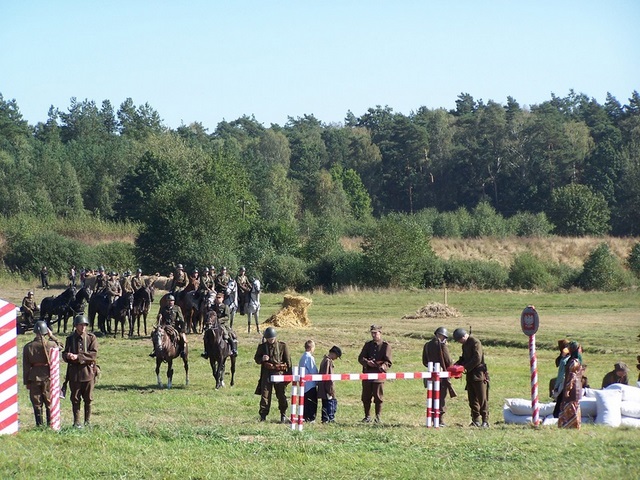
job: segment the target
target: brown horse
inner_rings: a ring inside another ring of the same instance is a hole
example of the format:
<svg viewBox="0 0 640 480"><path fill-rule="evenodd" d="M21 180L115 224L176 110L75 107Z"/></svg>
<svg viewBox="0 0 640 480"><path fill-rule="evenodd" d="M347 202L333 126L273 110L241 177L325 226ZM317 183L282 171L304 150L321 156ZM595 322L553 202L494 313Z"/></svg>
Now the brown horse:
<svg viewBox="0 0 640 480"><path fill-rule="evenodd" d="M214 311L210 311L207 315L206 325L209 326L205 329L204 336L205 349L208 355L213 375L216 381L216 390L224 386L224 377L226 360L230 357L231 365L231 378L230 385L234 387L236 356L231 354L231 349L227 341L223 337L223 329Z"/></svg>
<svg viewBox="0 0 640 480"><path fill-rule="evenodd" d="M140 336L140 330L141 316L144 323L144 335L147 336L147 318L153 298L155 290L153 283L150 282L149 284L139 289L134 293L132 322L131 322L130 327L129 336L133 336L134 328L137 323L137 335Z"/></svg>
<svg viewBox="0 0 640 480"><path fill-rule="evenodd" d="M167 362L168 366L167 375L167 387L169 390L172 386L173 370L173 359L179 356L177 343L180 333L171 327L158 325L151 335L154 348L156 363L155 374L156 372L158 386L162 388L162 384L159 373L162 362ZM185 343L183 360L186 377L186 385L189 385L188 366L188 347Z"/></svg>

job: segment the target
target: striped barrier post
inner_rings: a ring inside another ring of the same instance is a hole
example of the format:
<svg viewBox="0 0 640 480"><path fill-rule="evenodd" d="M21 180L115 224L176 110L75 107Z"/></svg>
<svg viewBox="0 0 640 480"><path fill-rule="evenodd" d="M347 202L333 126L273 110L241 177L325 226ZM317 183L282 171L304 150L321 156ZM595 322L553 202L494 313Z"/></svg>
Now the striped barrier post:
<svg viewBox="0 0 640 480"><path fill-rule="evenodd" d="M530 358L531 380L531 392L533 416L532 421L534 426L538 426L540 422L539 416L538 391L537 362L535 338L535 334L529 337L529 350Z"/></svg>
<svg viewBox="0 0 640 480"><path fill-rule="evenodd" d="M427 406L427 426L439 427L439 391L441 378L452 378L451 373L447 371L439 372L439 363L429 366L432 371L422 372L375 373L345 374L307 374L301 373L298 367L293 367L293 375L272 375L270 379L272 383L292 382L291 417L292 430L302 430L304 406L304 390L301 395L299 391L306 381L348 381L379 380L428 379L427 397L432 401ZM301 402L302 406L298 408Z"/></svg>
<svg viewBox="0 0 640 480"><path fill-rule="evenodd" d="M17 369L17 351L16 308L13 304L0 300L0 434L13 434L18 432L18 392Z"/></svg>
<svg viewBox="0 0 640 480"><path fill-rule="evenodd" d="M51 400L50 407L50 427L54 430L58 432L61 428L60 389L60 349L54 346L50 351L50 396Z"/></svg>
<svg viewBox="0 0 640 480"><path fill-rule="evenodd" d="M304 415L304 410L305 388L305 375L306 371L305 367L300 367L299 370L300 379L299 382L299 395L298 404L297 428L299 431L303 431ZM295 430L294 426L291 428Z"/></svg>

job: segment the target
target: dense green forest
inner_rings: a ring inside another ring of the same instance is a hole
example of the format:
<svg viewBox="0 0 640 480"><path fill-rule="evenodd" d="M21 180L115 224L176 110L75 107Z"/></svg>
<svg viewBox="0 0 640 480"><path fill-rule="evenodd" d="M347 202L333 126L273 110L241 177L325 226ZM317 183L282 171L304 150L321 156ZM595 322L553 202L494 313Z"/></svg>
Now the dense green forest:
<svg viewBox="0 0 640 480"><path fill-rule="evenodd" d="M265 126L251 116L220 122L212 133L197 122L171 129L164 126L160 113L147 104L137 105L129 97L116 109L107 99L99 106L93 101L72 99L66 110L50 107L47 122L30 125L23 119L17 102L0 97L0 205L8 247L4 247L3 260L10 269L38 270L10 248L29 241L32 250L62 242L51 229L34 240L31 217L41 224L54 219L97 219L136 230L135 246L115 245L128 260L150 269L167 269L178 261L196 266L220 261L233 266L253 262L254 269L275 278L280 270L299 271L300 279L283 282L328 282L308 278L309 265L321 276L323 262L333 254L349 265L349 252L341 251L338 240L343 236L364 236L363 251L371 263L376 255L374 239L393 244L395 235L481 236L486 235L599 235L636 236L640 234L640 94L635 90L625 105L609 94L603 106L589 96L573 93L524 108L509 96L505 105L475 99L465 92L458 97L455 110L419 108L407 115L377 105L358 117L350 111L342 124L326 124L312 115L291 119L284 125ZM336 258L329 263L334 276ZM79 251L74 256L92 259Z"/></svg>

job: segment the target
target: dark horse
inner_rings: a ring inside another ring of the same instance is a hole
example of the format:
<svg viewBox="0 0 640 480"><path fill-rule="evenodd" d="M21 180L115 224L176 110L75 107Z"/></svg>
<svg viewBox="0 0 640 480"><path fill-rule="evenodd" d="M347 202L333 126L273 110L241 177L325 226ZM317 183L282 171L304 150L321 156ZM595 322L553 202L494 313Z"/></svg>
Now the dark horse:
<svg viewBox="0 0 640 480"><path fill-rule="evenodd" d="M60 321L61 319L66 313L71 303L74 299L76 292L74 287L70 286L66 290L56 297L52 296L43 299L40 306L40 320L46 321L48 326L55 322L53 322L53 315L57 315L57 321Z"/></svg>
<svg viewBox="0 0 640 480"><path fill-rule="evenodd" d="M132 330L133 320L133 300L134 294L130 292L124 292L122 296L118 297L111 305L108 314L109 317L114 319L114 338L117 337L118 325L119 323L121 326L121 337L124 338L125 323L128 319L129 323L130 331Z"/></svg>
<svg viewBox="0 0 640 480"><path fill-rule="evenodd" d="M153 297L155 289L152 283L139 289L134 293L133 300L133 313L130 328L129 336L133 336L134 328L137 322L137 335L140 336L140 319L143 318L144 326L144 334L147 335L147 318L150 308L150 306L153 301Z"/></svg>
<svg viewBox="0 0 640 480"><path fill-rule="evenodd" d="M162 362L167 362L168 366L167 375L167 388L172 388L173 368L173 359L179 357L178 348L178 343L171 338L177 339L181 334L171 327L158 325L151 335L154 348L156 363L156 373L158 386L162 388L162 384L159 373ZM183 359L186 377L186 385L189 385L188 368L188 347L185 343L184 350L184 355Z"/></svg>
<svg viewBox="0 0 640 480"><path fill-rule="evenodd" d="M84 312L85 302L88 302L91 296L92 292L89 287L84 287L79 289L75 295L75 297L69 304L67 309L62 316L58 322L58 326L57 333L60 333L60 326L64 321L63 330L66 334L67 328L68 320L78 314Z"/></svg>
<svg viewBox="0 0 640 480"><path fill-rule="evenodd" d="M94 330L94 323L96 315L98 315L98 329L104 334L111 333L111 325L109 313L110 302L106 292L94 292L90 299L88 309L90 326L91 330Z"/></svg>
<svg viewBox="0 0 640 480"><path fill-rule="evenodd" d="M231 378L230 385L234 387L236 356L231 354L231 349L227 341L223 337L223 329L214 311L207 312L207 318L205 323L209 327L205 329L204 336L205 349L208 355L213 375L216 381L216 390L224 386L225 361L230 357L231 365Z"/></svg>

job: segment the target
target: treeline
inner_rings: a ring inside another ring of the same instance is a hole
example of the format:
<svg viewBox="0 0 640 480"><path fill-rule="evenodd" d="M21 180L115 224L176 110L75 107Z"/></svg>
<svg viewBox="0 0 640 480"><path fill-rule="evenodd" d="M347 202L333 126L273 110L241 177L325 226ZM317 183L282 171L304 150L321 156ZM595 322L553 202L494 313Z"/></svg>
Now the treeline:
<svg viewBox="0 0 640 480"><path fill-rule="evenodd" d="M524 109L510 96L505 105L460 94L454 111L421 107L407 116L380 105L358 117L348 111L343 124L325 124L311 115L289 119L286 124L266 127L252 117L220 122L212 133L197 122L170 130L150 104L136 105L128 98L116 110L109 101L72 100L66 111L51 106L46 122L30 125L23 119L16 101L0 98L0 211L6 220L26 215L45 218L94 218L136 225L139 231L131 255L144 269L166 271L176 262L193 265L253 263L256 271L284 266L302 272L337 252L347 257L338 240L345 235L370 237L385 219L395 214L420 227L421 235L462 236L555 234L568 235L640 235L640 96L635 90L625 105L609 94L604 105L575 92ZM9 245L35 237L17 232L9 240ZM4 261L12 269L25 267L11 262ZM488 221L468 221L474 215ZM506 221L491 224L492 216Z"/></svg>

